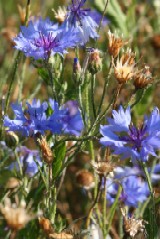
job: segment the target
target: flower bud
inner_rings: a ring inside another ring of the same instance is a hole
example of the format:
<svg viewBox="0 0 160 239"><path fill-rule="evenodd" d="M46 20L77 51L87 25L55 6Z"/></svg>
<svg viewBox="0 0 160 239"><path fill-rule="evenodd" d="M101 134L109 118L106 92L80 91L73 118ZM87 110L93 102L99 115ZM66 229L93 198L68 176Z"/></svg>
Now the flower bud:
<svg viewBox="0 0 160 239"><path fill-rule="evenodd" d="M44 161L48 164L52 163L53 159L53 156L52 151L50 147L47 142L45 137L40 137L42 138L37 140L40 146L42 154Z"/></svg>
<svg viewBox="0 0 160 239"><path fill-rule="evenodd" d="M92 49L89 56L88 67L88 69L91 74L95 74L101 70L102 68L102 59L100 57L100 51L97 49Z"/></svg>

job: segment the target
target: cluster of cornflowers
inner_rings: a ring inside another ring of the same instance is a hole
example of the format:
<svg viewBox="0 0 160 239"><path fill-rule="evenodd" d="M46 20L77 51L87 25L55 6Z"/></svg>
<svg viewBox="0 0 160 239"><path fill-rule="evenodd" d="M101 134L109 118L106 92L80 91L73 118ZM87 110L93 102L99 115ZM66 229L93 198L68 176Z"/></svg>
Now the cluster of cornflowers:
<svg viewBox="0 0 160 239"><path fill-rule="evenodd" d="M49 131L53 134L69 134L79 136L83 128L83 123L80 111L78 107L78 103L75 101L69 101L65 104L60 107L56 101L52 99L49 100L49 105L46 101L41 104L40 100L34 99L31 104L26 101L27 108L23 110L21 104L16 103L12 104L12 109L16 117L12 120L7 116L4 117L4 126L8 128L9 131L14 131L19 132L23 135L28 137L29 136L33 136L38 133L41 135L44 135L45 131ZM47 114L47 111L51 111L51 114Z"/></svg>
<svg viewBox="0 0 160 239"><path fill-rule="evenodd" d="M21 26L21 31L18 36L13 39L15 44L15 48L19 50L24 52L27 57L32 57L37 60L38 59L47 59L57 53L63 56L64 53L67 53L67 48L71 48L79 46L84 46L91 38L96 39L98 38L97 29L100 21L100 17L97 13L95 14L89 9L84 7L86 0L72 0L72 4L66 9L61 8L55 13L55 17L60 23L60 24L52 22L49 18L44 19L34 17L29 21L28 26ZM107 23L105 20L103 24Z"/></svg>

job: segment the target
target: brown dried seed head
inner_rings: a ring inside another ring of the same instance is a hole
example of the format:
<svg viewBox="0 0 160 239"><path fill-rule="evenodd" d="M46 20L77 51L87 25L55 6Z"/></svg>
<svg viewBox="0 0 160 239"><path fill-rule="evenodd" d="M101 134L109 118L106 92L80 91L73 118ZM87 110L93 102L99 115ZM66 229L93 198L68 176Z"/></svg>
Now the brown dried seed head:
<svg viewBox="0 0 160 239"><path fill-rule="evenodd" d="M135 55L136 57L135 53L131 51L132 50L128 48L126 52L124 52L121 58L122 58L122 64L125 64L127 61L128 65L131 65L135 64Z"/></svg>
<svg viewBox="0 0 160 239"><path fill-rule="evenodd" d="M50 164L53 160L53 155L50 147L47 142L45 137L40 137L42 138L37 140L40 146L43 158L46 163Z"/></svg>
<svg viewBox="0 0 160 239"><path fill-rule="evenodd" d="M114 168L114 165L112 163L103 161L98 161L100 162L96 162L92 163L93 168L94 168L97 173L98 174L102 176L105 176L110 173L113 172Z"/></svg>
<svg viewBox="0 0 160 239"><path fill-rule="evenodd" d="M59 7L57 11L56 12L53 8L52 11L54 12L54 16L55 18L60 24L63 23L66 17L67 13L67 11L65 7Z"/></svg>
<svg viewBox="0 0 160 239"><path fill-rule="evenodd" d="M145 229L145 224L149 223L142 219L136 219L132 216L133 217L128 218L125 211L124 212L124 208L121 208L122 216L123 214L124 224L124 228L127 234L129 234L131 238L134 238L136 234L137 235L139 232L143 232Z"/></svg>
<svg viewBox="0 0 160 239"><path fill-rule="evenodd" d="M82 170L78 172L77 171L76 177L76 181L79 186L85 188L85 189L89 189L93 188L95 184L94 179L94 177L92 173L86 170Z"/></svg>
<svg viewBox="0 0 160 239"><path fill-rule="evenodd" d="M123 39L119 37L115 34L114 34L109 31L108 34L109 45L108 48L109 54L115 58L117 57L121 48L128 43L128 41L124 41Z"/></svg>
<svg viewBox="0 0 160 239"><path fill-rule="evenodd" d="M145 66L143 70L142 68L142 70L137 72L137 74L135 74L134 79L134 84L137 90L138 89L142 89L146 87L153 82L153 78L151 73L150 70L149 66Z"/></svg>
<svg viewBox="0 0 160 239"><path fill-rule="evenodd" d="M6 198L4 202L4 206L1 202L0 206L0 210L3 216L6 221L8 226L12 229L16 230L20 230L20 229L24 228L27 223L34 218L35 218L35 215L28 209L27 209L25 204L24 203L19 205L13 204L11 204L11 202L9 198Z"/></svg>
<svg viewBox="0 0 160 239"><path fill-rule="evenodd" d="M119 59L117 59L116 64L115 66L114 64L114 73L117 80L119 84L123 84L125 83L132 78L133 78L133 77L135 73L135 64L130 64L130 59L132 58L128 58L128 60L124 63L123 64L124 60L123 56Z"/></svg>

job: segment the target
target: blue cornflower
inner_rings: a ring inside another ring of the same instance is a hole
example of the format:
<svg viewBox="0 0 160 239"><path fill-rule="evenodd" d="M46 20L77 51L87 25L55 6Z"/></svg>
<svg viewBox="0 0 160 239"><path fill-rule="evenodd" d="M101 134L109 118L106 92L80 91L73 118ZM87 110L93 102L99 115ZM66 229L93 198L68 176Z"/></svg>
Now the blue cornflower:
<svg viewBox="0 0 160 239"><path fill-rule="evenodd" d="M79 41L79 38L74 33L61 31L58 27L58 24L55 24L48 19L50 18L46 18L44 21L42 18L38 18L37 20L33 21L29 21L28 26L21 26L21 31L16 38L13 39L16 44L15 48L24 52L24 54L28 57L32 57L35 59L46 59L51 55L55 55L53 54L57 53L63 56L63 54L67 52L66 49L70 47L74 47Z"/></svg>
<svg viewBox="0 0 160 239"><path fill-rule="evenodd" d="M128 176L121 178L121 179L115 176L114 178L108 178L106 184L107 182L107 199L110 204L112 204L114 201L118 192L118 188L122 186L122 190L119 200L125 204L125 205L133 207L137 207L139 202L140 203L141 203L148 199L149 194L149 190L147 182L146 182L139 177L135 176Z"/></svg>
<svg viewBox="0 0 160 239"><path fill-rule="evenodd" d="M38 172L38 168L37 163L41 168L42 166L42 162L40 156L39 151L35 150L31 150L24 146L19 146L21 147L17 147L15 151L19 154L19 161L21 166L24 173L30 177L32 177ZM20 170L19 166L17 162L12 162L8 168L10 170L14 170L18 171Z"/></svg>
<svg viewBox="0 0 160 239"><path fill-rule="evenodd" d="M108 118L109 125L101 126L100 131L103 136L100 140L101 144L108 146L113 150L115 155L121 155L122 160L123 159L131 157L134 161L136 160L147 161L149 155L156 156L155 150L160 149L160 119L159 112L158 108L154 108L154 109L149 117L145 117L144 122L141 127L137 127L132 124L130 110L129 106L125 111L121 105L118 111L113 110L112 114L113 118Z"/></svg>
<svg viewBox="0 0 160 239"><path fill-rule="evenodd" d="M48 106L47 102L43 102L42 105L39 100L33 100L31 104L27 103L26 103L28 107L27 111L22 109L22 104L12 104L12 111L13 109L15 115L15 119L13 120L9 119L7 115L4 118L4 126L8 127L10 131L18 131L22 133L23 135L27 136L31 136L39 132L39 133L43 135L45 130L50 130L50 126L46 113ZM54 128L54 133L59 133L61 130L59 123L55 120L53 118L52 123L52 124Z"/></svg>
<svg viewBox="0 0 160 239"><path fill-rule="evenodd" d="M50 104L54 112L54 116L55 114L56 116L61 124L62 124L62 131L67 134L70 134L78 136L80 135L83 128L84 127L80 111L78 107L78 105L77 101L69 100L71 101L66 102L63 106L59 108L58 104L54 100L50 99ZM51 114L50 120L52 121L52 116Z"/></svg>
<svg viewBox="0 0 160 239"><path fill-rule="evenodd" d="M51 115L47 116L46 112L49 106L46 101L42 103L38 100L33 99L32 104L26 103L28 109L24 110L22 108L22 104L12 104L12 109L15 115L15 119L12 120L7 116L4 117L4 126L8 128L9 131L17 131L21 132L24 136L32 136L37 133L44 134L46 130L50 131L54 134L72 134L78 136L81 132L83 128L83 123L82 119L78 105L76 101L69 101L60 108L58 104L55 100L50 100L50 104L53 111Z"/></svg>
<svg viewBox="0 0 160 239"><path fill-rule="evenodd" d="M86 1L87 0L72 0L72 4L69 6L68 7L68 11L67 16L65 20L61 26L61 28L66 30L66 31L70 30L73 32L74 32L80 36L80 38L79 45L83 45L87 42L88 42L90 37L94 39L99 37L96 31L96 30L98 26L95 20L89 15L90 9L86 8L85 10L83 7Z"/></svg>

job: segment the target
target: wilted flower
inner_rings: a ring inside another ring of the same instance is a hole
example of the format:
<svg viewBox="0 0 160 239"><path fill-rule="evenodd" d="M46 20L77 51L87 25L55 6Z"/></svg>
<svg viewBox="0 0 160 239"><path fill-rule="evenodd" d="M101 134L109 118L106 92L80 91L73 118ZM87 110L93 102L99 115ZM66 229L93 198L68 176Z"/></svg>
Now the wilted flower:
<svg viewBox="0 0 160 239"><path fill-rule="evenodd" d="M147 66L145 66L142 70L138 71L136 75L135 73L134 80L134 84L136 89L142 89L146 87L151 83L153 82L153 78L151 72L150 73L150 68Z"/></svg>
<svg viewBox="0 0 160 239"><path fill-rule="evenodd" d="M154 108L154 109L149 117L145 117L143 124L139 127L134 126L131 121L130 106L125 111L121 105L118 111L114 110L112 112L113 120L112 118L108 118L109 125L101 126L100 131L103 136L100 140L101 144L111 148L116 155L121 155L122 160L123 159L132 157L131 158L136 162L135 160L140 161L147 161L150 154L156 156L155 150L160 149L160 136L159 131L160 119L159 112L158 108Z"/></svg>
<svg viewBox="0 0 160 239"><path fill-rule="evenodd" d="M32 212L30 208L31 207L26 207L26 203L21 201L21 202L18 206L16 203L12 204L10 199L9 198L5 198L4 203L3 205L1 202L0 206L0 210L3 216L6 221L8 226L12 229L17 231L25 227L26 224L31 220L35 218L36 218L37 215Z"/></svg>
<svg viewBox="0 0 160 239"><path fill-rule="evenodd" d="M94 39L98 37L98 35L96 31L96 29L98 26L97 24L92 18L89 14L90 9L84 9L83 6L85 4L86 0L72 0L72 3L68 8L67 16L61 27L67 31L69 30L77 34L80 38L79 45L83 45L87 42L88 42L90 37Z"/></svg>
<svg viewBox="0 0 160 239"><path fill-rule="evenodd" d="M114 34L109 31L108 32L108 37L109 43L108 50L110 55L114 57L112 58L116 58L118 55L120 50L124 45L128 43L129 42L125 41L116 34Z"/></svg>
<svg viewBox="0 0 160 239"><path fill-rule="evenodd" d="M28 57L32 57L35 59L47 59L52 55L56 53L62 55L67 52L66 49L70 47L74 47L77 42L79 42L79 38L74 33L68 32L60 31L57 24L55 24L48 19L50 18L44 19L40 18L34 21L29 21L28 26L21 26L21 31L18 36L13 40L16 44L15 48L24 52L24 54Z"/></svg>

